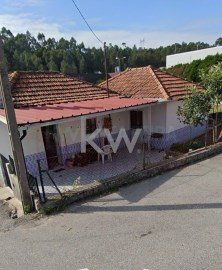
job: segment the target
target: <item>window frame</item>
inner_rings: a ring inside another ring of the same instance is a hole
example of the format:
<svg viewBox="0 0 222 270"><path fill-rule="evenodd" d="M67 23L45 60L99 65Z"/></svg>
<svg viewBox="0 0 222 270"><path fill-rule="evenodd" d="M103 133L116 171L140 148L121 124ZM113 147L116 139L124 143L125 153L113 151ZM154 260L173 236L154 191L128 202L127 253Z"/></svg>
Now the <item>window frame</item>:
<svg viewBox="0 0 222 270"><path fill-rule="evenodd" d="M143 111L141 110L133 110L131 111L130 112L130 128L133 129L143 129Z"/></svg>
<svg viewBox="0 0 222 270"><path fill-rule="evenodd" d="M90 118L86 119L86 134L90 134L94 132L97 128L97 122L95 116L94 118Z"/></svg>

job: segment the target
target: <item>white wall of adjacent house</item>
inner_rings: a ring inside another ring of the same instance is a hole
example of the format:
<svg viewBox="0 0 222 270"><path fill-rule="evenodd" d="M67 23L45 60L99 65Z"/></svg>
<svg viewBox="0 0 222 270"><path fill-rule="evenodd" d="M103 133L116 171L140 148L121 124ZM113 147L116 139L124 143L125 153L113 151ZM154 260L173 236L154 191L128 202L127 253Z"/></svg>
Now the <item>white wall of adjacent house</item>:
<svg viewBox="0 0 222 270"><path fill-rule="evenodd" d="M8 129L6 124L2 122L0 122L0 154L1 154L6 158L8 159L9 155L12 156L12 152L9 136Z"/></svg>
<svg viewBox="0 0 222 270"><path fill-rule="evenodd" d="M171 102L167 102L166 107L166 133L169 133L173 131L177 130L186 126L187 125L182 124L178 118L177 114L178 106L182 104L182 101L169 101Z"/></svg>
<svg viewBox="0 0 222 270"><path fill-rule="evenodd" d="M25 157L26 156L27 156L38 153L45 152L45 149L42 136L41 130L40 126L39 128L31 128L27 130L27 134L25 138L22 140L22 144ZM21 134L22 136L22 133Z"/></svg>
<svg viewBox="0 0 222 270"><path fill-rule="evenodd" d="M222 46L217 46L219 47L216 47L204 49L188 52L175 54L173 55L168 55L166 58L166 67L168 68L179 64L183 64L190 63L195 60L201 59L205 59L208 55L211 55L222 54Z"/></svg>
<svg viewBox="0 0 222 270"><path fill-rule="evenodd" d="M151 107L151 127L152 133L166 133L166 125L167 113L166 106L167 106L165 102L164 103L155 105Z"/></svg>

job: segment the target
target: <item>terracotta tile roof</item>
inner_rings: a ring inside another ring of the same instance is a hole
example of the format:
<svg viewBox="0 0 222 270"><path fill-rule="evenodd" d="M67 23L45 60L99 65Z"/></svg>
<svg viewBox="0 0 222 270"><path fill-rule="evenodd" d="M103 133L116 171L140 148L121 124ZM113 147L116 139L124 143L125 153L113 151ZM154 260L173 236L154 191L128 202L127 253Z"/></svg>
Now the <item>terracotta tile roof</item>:
<svg viewBox="0 0 222 270"><path fill-rule="evenodd" d="M177 100L182 99L187 93L187 88L190 86L195 84L193 83L186 80L172 75L157 69L147 66L149 67L135 68L129 68L123 72L109 79L109 89L118 93L125 96L137 98L156 98ZM202 90L201 85L196 84L198 90ZM105 86L106 82L104 82L100 84L101 87Z"/></svg>
<svg viewBox="0 0 222 270"><path fill-rule="evenodd" d="M70 102L88 100L99 99L107 97L107 93L105 89L79 80L72 77L63 74L58 72L14 72L9 75L9 79L11 87L12 95L14 99L14 103L15 107L32 106L61 103L62 102Z"/></svg>

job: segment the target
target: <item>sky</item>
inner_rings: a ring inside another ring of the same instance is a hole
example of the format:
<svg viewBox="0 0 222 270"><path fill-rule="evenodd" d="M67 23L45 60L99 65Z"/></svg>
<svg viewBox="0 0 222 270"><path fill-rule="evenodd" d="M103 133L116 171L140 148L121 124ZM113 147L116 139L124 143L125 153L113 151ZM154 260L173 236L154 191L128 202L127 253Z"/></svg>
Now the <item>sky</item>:
<svg viewBox="0 0 222 270"><path fill-rule="evenodd" d="M201 41L213 44L217 38L222 37L222 0L114 0L110 1L104 0L74 0L92 28L101 41L120 46L123 43L130 47L134 45L149 48L153 48L182 42ZM84 42L86 47L99 47L102 45L92 34L87 27L71 0L0 0L0 28L5 27L11 30L13 34L24 33L28 30L32 35L36 36L39 32L44 34L46 38L53 37L57 39L63 37L67 39L74 37L78 43Z"/></svg>

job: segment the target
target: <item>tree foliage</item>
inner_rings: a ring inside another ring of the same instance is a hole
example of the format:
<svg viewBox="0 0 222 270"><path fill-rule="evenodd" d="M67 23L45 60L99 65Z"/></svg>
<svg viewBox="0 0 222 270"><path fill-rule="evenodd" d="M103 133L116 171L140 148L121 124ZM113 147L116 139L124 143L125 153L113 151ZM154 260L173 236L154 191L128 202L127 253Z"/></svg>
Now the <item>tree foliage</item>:
<svg viewBox="0 0 222 270"><path fill-rule="evenodd" d="M203 125L206 120L211 108L211 101L209 98L208 92L206 91L198 92L196 88L192 87L188 89L188 92L182 102L182 106L178 106L177 116L178 115L180 121L190 126L194 126L196 127L199 125Z"/></svg>
<svg viewBox="0 0 222 270"><path fill-rule="evenodd" d="M46 38L44 34L40 33L35 37L28 31L24 34L13 35L11 31L3 27L0 32L1 37L3 41L5 54L7 59L8 67L9 71L19 70L34 71L43 70L60 71L72 75L83 73L95 73L100 72L104 74L104 61L103 48L86 48L83 42L78 44L74 37L69 40L62 38L55 40L55 38ZM164 46L154 49L150 48L148 49L140 47L128 47L126 43L123 42L121 46L109 44L108 52L109 56L108 71L113 72L118 63L117 56L120 60L121 70L123 70L127 67L140 67L150 65L158 68L160 67L164 67L166 63L166 55L190 51L194 50L197 48L207 48L211 46L206 43L197 42L197 43L192 42L188 43L184 42L180 44L178 43L163 47ZM216 42L218 45L221 41L220 37Z"/></svg>
<svg viewBox="0 0 222 270"><path fill-rule="evenodd" d="M211 66L209 69L205 70L201 70L200 74L201 82L201 83L206 90L207 90L210 97L212 101L212 103L217 105L218 104L222 101L222 62L218 64Z"/></svg>
<svg viewBox="0 0 222 270"><path fill-rule="evenodd" d="M208 73L209 68L212 66L222 62L222 54L217 54L215 55L211 55L207 56L204 60L194 60L192 63L188 64L181 64L168 68L167 71L168 72L174 75L190 80L196 82L201 82L203 78L201 75L201 73Z"/></svg>
<svg viewBox="0 0 222 270"><path fill-rule="evenodd" d="M201 83L206 90L208 96L211 103L214 107L213 108L213 112L216 104L216 116L214 128L214 141L218 141L218 107L222 100L222 62L220 63L212 66L207 70L202 70L200 73Z"/></svg>

